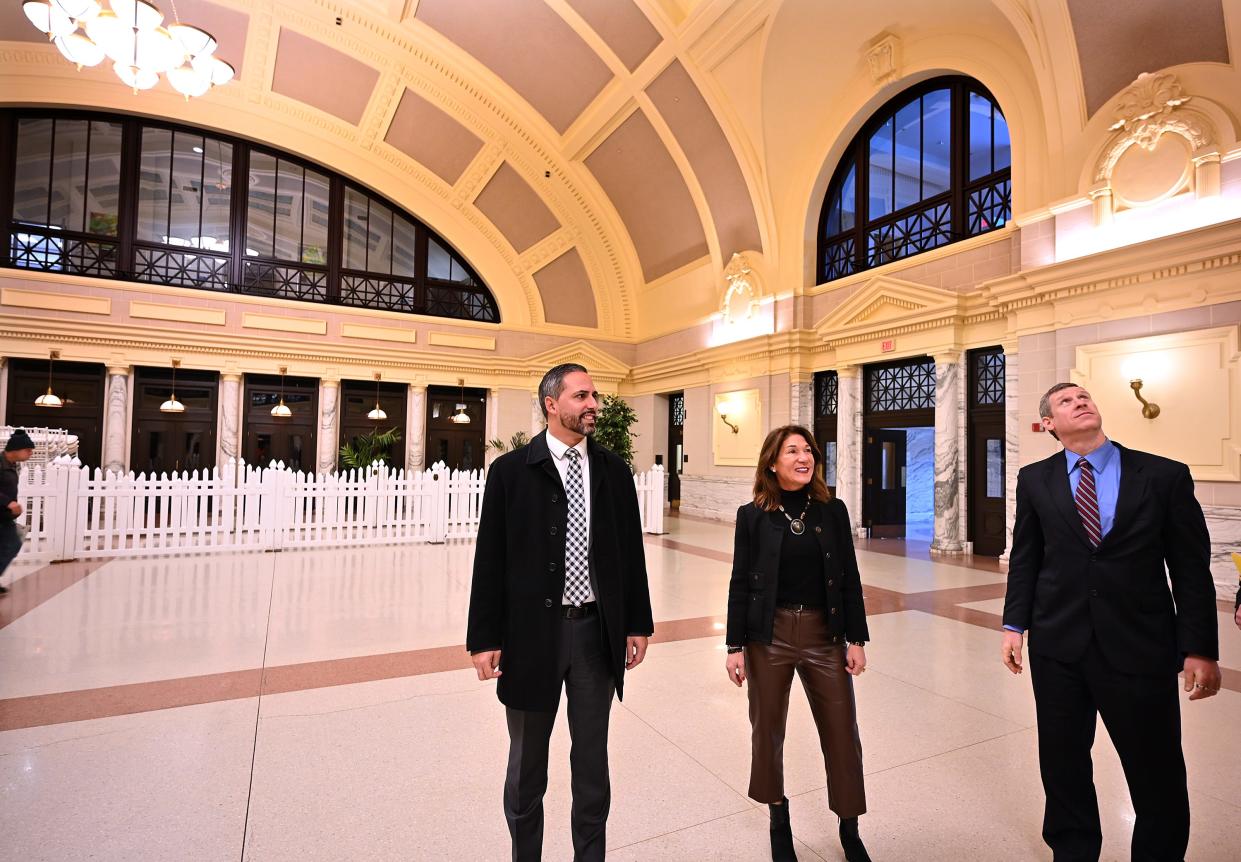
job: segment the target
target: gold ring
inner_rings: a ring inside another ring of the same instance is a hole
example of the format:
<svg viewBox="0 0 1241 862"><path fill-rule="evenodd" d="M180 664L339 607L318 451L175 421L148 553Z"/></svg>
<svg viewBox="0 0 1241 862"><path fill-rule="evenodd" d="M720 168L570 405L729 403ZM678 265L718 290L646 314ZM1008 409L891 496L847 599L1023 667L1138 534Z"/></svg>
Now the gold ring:
<svg viewBox="0 0 1241 862"><path fill-rule="evenodd" d="M1194 683L1193 687L1196 689L1200 689L1205 687L1202 684L1198 683Z"/></svg>

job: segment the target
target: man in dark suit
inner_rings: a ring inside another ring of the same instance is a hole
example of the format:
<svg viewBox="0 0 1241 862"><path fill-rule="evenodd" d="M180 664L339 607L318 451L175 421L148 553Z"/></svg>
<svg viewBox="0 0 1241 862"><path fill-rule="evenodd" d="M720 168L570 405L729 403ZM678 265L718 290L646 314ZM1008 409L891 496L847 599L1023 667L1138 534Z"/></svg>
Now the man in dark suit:
<svg viewBox="0 0 1241 862"><path fill-rule="evenodd" d="M610 798L607 740L612 694L622 697L624 672L642 663L653 627L637 499L632 473L623 460L591 440L599 396L585 367L567 363L547 371L538 389L548 427L527 445L498 458L490 467L483 499L474 566L466 645L481 681L498 677L497 694L505 707L511 746L503 800L515 860L539 860L541 855L549 741L564 684L572 746L572 834L575 860L603 860Z"/></svg>
<svg viewBox="0 0 1241 862"><path fill-rule="evenodd" d="M1016 490L1017 507L1004 613L1003 661L1014 674L1022 672L1023 633L1030 633L1030 662L1037 715L1040 767L1046 798L1043 837L1059 862L1099 859L1101 833L1091 759L1097 716L1101 715L1124 768L1136 816L1131 845L1132 859L1153 862L1183 860L1189 837L1189 807L1175 676L1182 670L1190 701L1213 696L1220 686L1215 588L1209 569L1209 535L1188 468L1180 462L1125 448L1104 436L1100 413L1085 388L1064 382L1051 388L1039 402L1043 426L1064 446L1064 451L1021 469Z"/></svg>

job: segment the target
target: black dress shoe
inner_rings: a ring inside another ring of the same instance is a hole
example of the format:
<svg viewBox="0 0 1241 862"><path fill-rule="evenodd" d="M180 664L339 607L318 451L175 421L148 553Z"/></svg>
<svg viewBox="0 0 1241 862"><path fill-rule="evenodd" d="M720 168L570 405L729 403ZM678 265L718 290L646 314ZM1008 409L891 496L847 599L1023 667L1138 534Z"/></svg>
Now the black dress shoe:
<svg viewBox="0 0 1241 862"><path fill-rule="evenodd" d="M786 796L781 805L769 805L770 819L770 838L772 858L773 862L798 862L794 848L789 815L789 804Z"/></svg>
<svg viewBox="0 0 1241 862"><path fill-rule="evenodd" d="M841 819L839 830L841 844L845 854L846 862L872 862L860 838L858 828L858 817Z"/></svg>

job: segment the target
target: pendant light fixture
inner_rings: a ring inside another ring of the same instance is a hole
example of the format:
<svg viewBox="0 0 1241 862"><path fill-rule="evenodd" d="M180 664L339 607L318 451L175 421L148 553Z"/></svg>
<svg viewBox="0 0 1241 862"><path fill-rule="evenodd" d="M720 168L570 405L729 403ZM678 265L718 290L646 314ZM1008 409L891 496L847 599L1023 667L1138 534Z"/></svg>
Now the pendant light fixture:
<svg viewBox="0 0 1241 862"><path fill-rule="evenodd" d="M181 360L173 358L172 361L172 383L170 397L160 405L159 410L163 413L183 413L186 409L185 405L177 399L175 390L176 382L176 372Z"/></svg>
<svg viewBox="0 0 1241 862"><path fill-rule="evenodd" d="M280 369L281 382L279 403L270 410L271 415L276 418L290 418L292 413L289 407L285 404L284 397L284 380L287 370L287 366L281 366Z"/></svg>
<svg viewBox="0 0 1241 862"><path fill-rule="evenodd" d="M52 385L54 361L60 357L60 350L51 350L50 354L48 380L48 385L46 393L37 397L34 403L37 407L56 408L60 408L64 405L61 398L54 394Z"/></svg>
<svg viewBox="0 0 1241 862"><path fill-rule="evenodd" d="M466 405L464 400L463 383L463 379L459 378L458 382L460 389L460 399L455 406L456 413L449 420L455 424L468 424L472 421L470 417L466 412Z"/></svg>
<svg viewBox="0 0 1241 862"><path fill-rule="evenodd" d="M381 379L381 373L375 372L374 377L376 382L375 405L373 409L366 415L369 420L377 422L387 420L387 413L381 408L379 398L379 383Z"/></svg>

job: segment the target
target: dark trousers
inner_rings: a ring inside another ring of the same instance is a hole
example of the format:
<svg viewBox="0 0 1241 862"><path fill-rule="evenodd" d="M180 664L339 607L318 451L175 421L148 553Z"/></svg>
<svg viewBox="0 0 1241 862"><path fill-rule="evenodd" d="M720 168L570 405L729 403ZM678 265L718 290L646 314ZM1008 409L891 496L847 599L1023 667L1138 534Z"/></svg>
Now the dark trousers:
<svg viewBox="0 0 1241 862"><path fill-rule="evenodd" d="M862 756L852 679L845 667L846 644L830 636L824 610L795 610L776 608L772 644L750 643L746 648L747 690L752 731L752 766L748 795L760 803L779 803L784 796L783 751L790 693L795 671L800 677L817 727L826 770L829 808L842 818L858 817L866 811Z"/></svg>
<svg viewBox="0 0 1241 862"><path fill-rule="evenodd" d="M0 576L3 575L9 565L22 548L23 542L18 533L15 521L0 514Z"/></svg>
<svg viewBox="0 0 1241 862"><path fill-rule="evenodd" d="M1188 844L1190 816L1185 765L1181 745L1177 676L1169 673L1142 677L1113 670L1093 640L1082 660L1068 664L1033 653L1029 654L1037 717L1040 767L1046 798L1043 838L1053 851L1055 862L1094 862L1099 858L1102 840L1091 755L1097 715L1101 717L1120 758L1136 814L1130 853L1135 862L1182 862Z"/></svg>
<svg viewBox="0 0 1241 862"><path fill-rule="evenodd" d="M610 712L615 684L605 649L600 618L596 615L561 622L557 664L566 685L568 723L571 740L572 837L575 861L604 860L606 822L611 804L607 746ZM548 750L556 713L508 709L507 714L510 748L503 807L512 839L513 862L530 862L541 859L543 831L543 798L547 785Z"/></svg>

